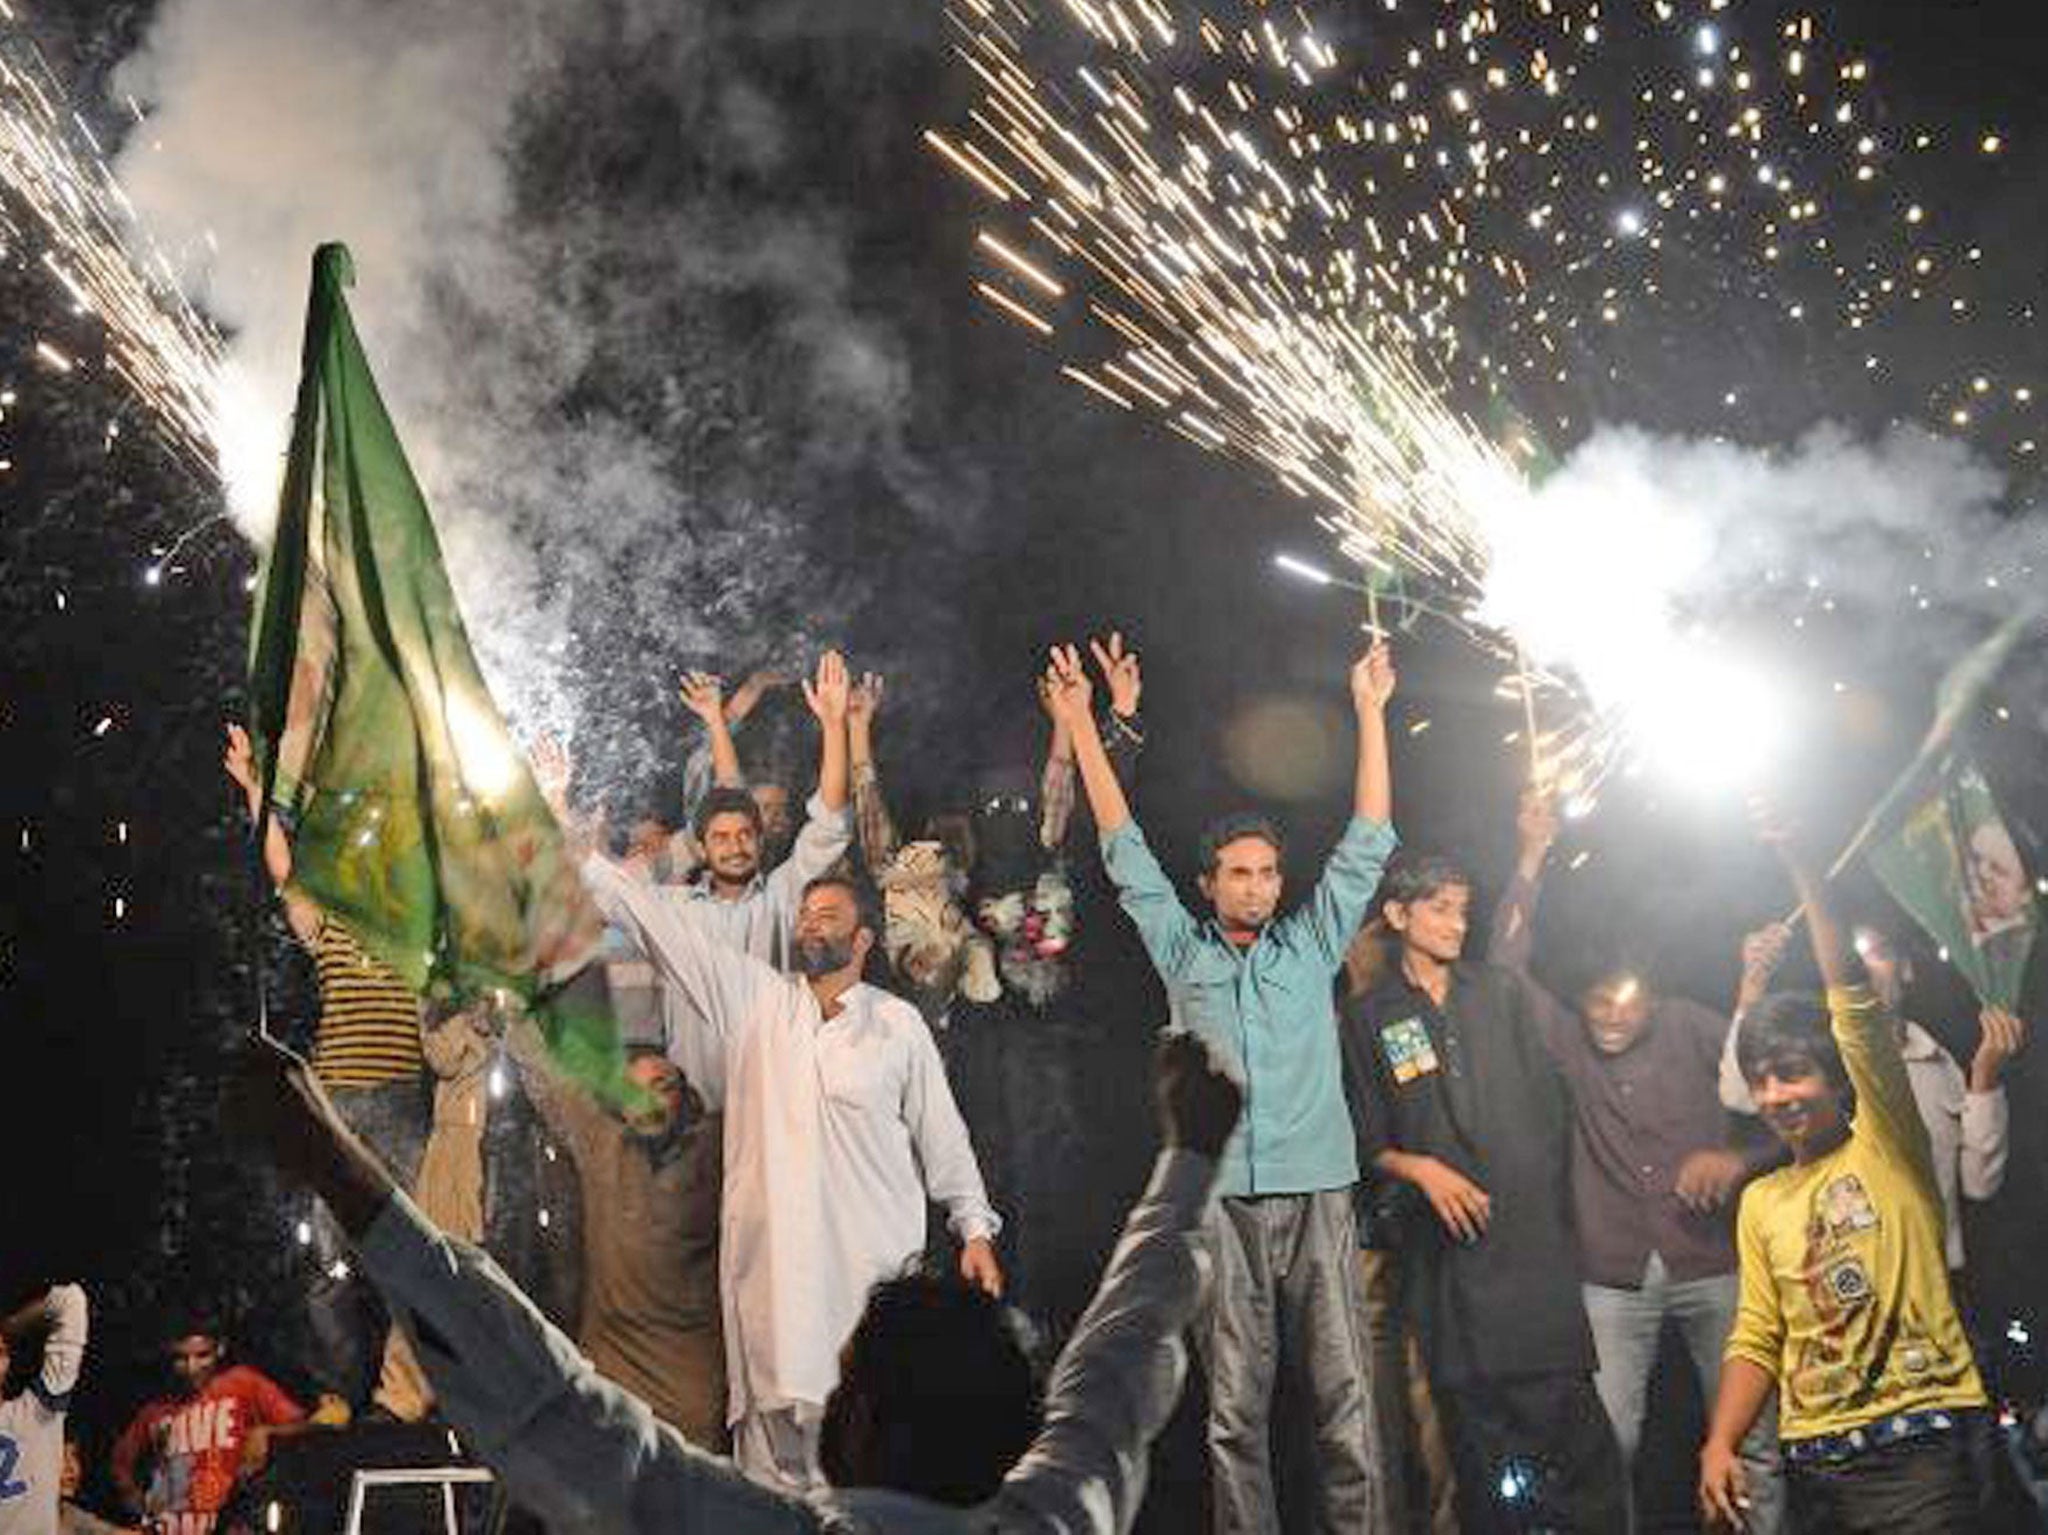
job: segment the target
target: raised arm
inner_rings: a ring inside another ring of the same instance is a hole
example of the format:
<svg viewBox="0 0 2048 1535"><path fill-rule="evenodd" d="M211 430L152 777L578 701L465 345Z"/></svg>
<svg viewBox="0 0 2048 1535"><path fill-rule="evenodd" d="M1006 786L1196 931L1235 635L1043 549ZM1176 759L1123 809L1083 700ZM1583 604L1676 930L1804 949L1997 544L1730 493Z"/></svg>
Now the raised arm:
<svg viewBox="0 0 2048 1535"><path fill-rule="evenodd" d="M848 799L848 751L846 726L850 681L844 658L834 649L821 655L814 678L803 683L806 702L819 723L821 750L817 796L827 811L836 814L844 810Z"/></svg>
<svg viewBox="0 0 2048 1535"><path fill-rule="evenodd" d="M1127 798L1106 751L1092 711L1092 687L1075 646L1053 646L1043 684L1043 698L1056 730L1063 726L1071 740L1082 783L1099 835L1106 839L1132 819Z"/></svg>
<svg viewBox="0 0 2048 1535"><path fill-rule="evenodd" d="M263 854L265 868L279 892L289 925L302 943L310 944L317 935L322 918L318 906L290 884L293 862L288 836L273 804L265 832ZM255 769L252 745L244 728L231 722L226 727L226 744L223 761L224 769L243 794L252 828L261 817L263 785Z"/></svg>
<svg viewBox="0 0 2048 1535"><path fill-rule="evenodd" d="M1395 690L1396 678L1390 647L1380 637L1351 669L1350 689L1357 718L1359 734L1353 805L1355 817L1386 825L1393 817L1390 757L1385 716L1386 707Z"/></svg>
<svg viewBox="0 0 2048 1535"><path fill-rule="evenodd" d="M23 1338L41 1331L43 1339L43 1360L41 1370L28 1388L50 1412L64 1412L81 1371L88 1330L88 1309L85 1291L76 1284L57 1284L33 1299L0 1322L0 1330L12 1345L18 1346Z"/></svg>
<svg viewBox="0 0 2048 1535"><path fill-rule="evenodd" d="M722 679L708 673L691 670L682 677L679 690L683 704L702 724L709 753L713 784L720 786L743 786L744 781L722 694Z"/></svg>
<svg viewBox="0 0 2048 1535"><path fill-rule="evenodd" d="M1996 1196L2003 1184L2008 1154L2009 1108L2001 1076L2008 1061L2026 1044L2027 1028L2023 1020L2006 1009L1986 1008L1980 1013L1980 1039L1970 1065L1961 1116L1961 1155L1959 1165L1959 1187L1966 1198L1985 1201Z"/></svg>
<svg viewBox="0 0 2048 1535"><path fill-rule="evenodd" d="M506 1048L520 1072L521 1084L555 1135L574 1146L579 1145L587 1134L608 1117L594 1096L559 1067L536 1022L523 1014L512 1021L505 1033Z"/></svg>
<svg viewBox="0 0 2048 1535"><path fill-rule="evenodd" d="M1186 1366L1181 1334L1192 1319L1201 1290L1199 1235L1219 1157L1242 1111L1242 1093L1209 1051L1191 1035L1175 1035L1161 1043L1158 1058L1158 1096L1165 1144L1145 1193L1133 1209L1095 1296L1055 1366L1046 1399L1045 1426L998 1493L989 1527L1054 1535L1118 1535L1129 1529L1143 1500L1151 1444L1178 1400Z"/></svg>
<svg viewBox="0 0 2048 1535"><path fill-rule="evenodd" d="M1921 1179L1929 1197L1938 1197L1930 1142L1913 1094L1893 1018L1874 996L1829 899L1826 886L1784 822L1767 806L1757 807L1758 835L1776 852L1801 903L1816 963L1826 989L1831 1026L1844 1067L1857 1095L1856 1132L1871 1137L1877 1146L1906 1162Z"/></svg>
<svg viewBox="0 0 2048 1535"><path fill-rule="evenodd" d="M1107 644L1091 639L1089 647L1102 674L1109 699L1108 715L1098 719L1096 733L1126 800L1130 792L1136 758L1144 743L1137 719L1142 692L1142 672L1137 649L1127 646L1120 631L1112 633ZM1041 844L1050 850L1066 841L1074 799L1075 759L1072 732L1065 720L1053 711L1047 686L1041 681L1040 696L1053 725L1041 787Z"/></svg>
<svg viewBox="0 0 2048 1535"><path fill-rule="evenodd" d="M638 881L602 855L591 855L582 864L584 882L600 911L655 967L660 976L685 996L696 1016L708 1022L722 1040L728 1040L744 1023L762 993L785 982L772 967L742 951L715 943L694 923L684 919L664 891Z"/></svg>
<svg viewBox="0 0 2048 1535"><path fill-rule="evenodd" d="M1488 962L1526 974L1533 959L1533 929L1544 864L1557 833L1557 814L1551 797L1539 787L1531 784L1521 792L1517 816L1517 854L1511 878L1494 913L1489 939Z"/></svg>
<svg viewBox="0 0 2048 1535"><path fill-rule="evenodd" d="M1747 934L1741 944L1741 973L1731 1018L1726 1030L1719 1071L1719 1096L1724 1107L1732 1112L1754 1116L1756 1108L1738 1064L1736 1047L1742 1020L1768 991L1791 941L1791 928L1783 923L1775 923Z"/></svg>
<svg viewBox="0 0 2048 1535"><path fill-rule="evenodd" d="M608 1531L610 1535L817 1535L819 1521L807 1507L754 1485L727 1462L688 1446L637 1398L603 1379L482 1252L444 1236L397 1190L379 1162L341 1121L301 1061L273 1045L254 1044L233 1086L230 1110L242 1130L259 1138L286 1174L321 1195L357 1246L362 1266L413 1339L442 1413L504 1481L508 1492L553 1528Z"/></svg>
<svg viewBox="0 0 2048 1535"><path fill-rule="evenodd" d="M863 857L871 873L879 873L894 857L900 846L900 836L881 788L873 750L872 731L885 688L882 675L868 671L849 691L846 714L854 819Z"/></svg>

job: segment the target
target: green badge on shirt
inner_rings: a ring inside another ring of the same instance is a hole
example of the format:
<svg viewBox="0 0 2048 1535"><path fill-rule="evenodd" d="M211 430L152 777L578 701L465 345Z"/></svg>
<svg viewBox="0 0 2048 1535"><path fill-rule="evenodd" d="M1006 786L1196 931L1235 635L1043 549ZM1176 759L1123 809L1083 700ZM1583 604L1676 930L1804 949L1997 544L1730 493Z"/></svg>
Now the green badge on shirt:
<svg viewBox="0 0 2048 1535"><path fill-rule="evenodd" d="M1441 1068L1424 1019L1411 1017L1379 1030L1381 1046L1396 1084L1405 1084Z"/></svg>

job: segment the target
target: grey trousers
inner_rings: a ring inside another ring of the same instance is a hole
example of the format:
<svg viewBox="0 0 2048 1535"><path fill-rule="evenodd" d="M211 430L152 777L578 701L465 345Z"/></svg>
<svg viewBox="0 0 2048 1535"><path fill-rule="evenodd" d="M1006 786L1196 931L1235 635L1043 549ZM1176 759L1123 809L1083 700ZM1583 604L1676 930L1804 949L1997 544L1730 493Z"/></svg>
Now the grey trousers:
<svg viewBox="0 0 2048 1535"><path fill-rule="evenodd" d="M1349 1188L1304 1194L1220 1198L1210 1212L1203 1236L1212 1261L1211 1293L1196 1334L1209 1376L1210 1412L1208 1428L1214 1519L1217 1535L1276 1535L1280 1528L1274 1469L1275 1454L1285 1443L1307 1441L1319 1473L1313 1493L1314 1529L1327 1535L1375 1535L1386 1527L1369 1372L1370 1362L1358 1320L1355 1217ZM1285 1378L1312 1419L1304 1424L1273 1423L1273 1403Z"/></svg>

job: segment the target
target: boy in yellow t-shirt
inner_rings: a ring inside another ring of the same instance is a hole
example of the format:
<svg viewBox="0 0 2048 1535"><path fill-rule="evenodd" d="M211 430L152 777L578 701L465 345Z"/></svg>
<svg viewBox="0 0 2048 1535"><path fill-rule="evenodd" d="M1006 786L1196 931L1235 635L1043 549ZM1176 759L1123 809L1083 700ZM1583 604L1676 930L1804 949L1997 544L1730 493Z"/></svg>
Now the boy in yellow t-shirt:
<svg viewBox="0 0 2048 1535"><path fill-rule="evenodd" d="M1777 1390L1793 1532L1967 1532L1976 1528L1978 1498L1968 1441L1988 1403L1947 1284L1944 1215L1926 1131L1919 1117L1892 1021L1865 983L1815 877L1775 823L1763 831L1783 859L1802 900L1827 999L1781 993L1762 1000L1743 1021L1736 1053L1760 1114L1792 1153L1793 1163L1749 1185L1737 1217L1742 1296L1701 1461L1701 1501L1709 1518L1740 1527L1746 1502L1737 1445L1773 1390Z"/></svg>

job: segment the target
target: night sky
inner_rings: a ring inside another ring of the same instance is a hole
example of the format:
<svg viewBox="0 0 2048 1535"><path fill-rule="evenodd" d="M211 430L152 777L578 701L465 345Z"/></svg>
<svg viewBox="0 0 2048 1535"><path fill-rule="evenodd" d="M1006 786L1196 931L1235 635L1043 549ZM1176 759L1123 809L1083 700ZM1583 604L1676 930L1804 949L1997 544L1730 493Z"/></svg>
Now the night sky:
<svg viewBox="0 0 2048 1535"><path fill-rule="evenodd" d="M435 249L401 348L379 337L380 269L366 263L352 300L379 366L432 356L434 410L397 423L414 447L434 440L465 526L524 552L511 591L547 612L546 649L524 629L479 634L489 662L533 660L507 704L517 727L571 729L593 784L622 804L660 790L687 741L672 682L686 664L734 676L835 643L892 682L879 733L885 779L909 816L1033 778L1044 738L1030 683L1046 643L1119 627L1144 653L1148 739L1137 808L1170 867L1185 869L1202 821L1243 801L1280 811L1306 860L1335 834L1349 762L1343 679L1362 617L1354 597L1276 574L1275 551L1338 564L1311 507L1258 465L1193 447L1146 410L1116 410L1059 372L1100 352L1036 337L976 294L988 198L919 140L928 127L956 137L977 97L937 6L864 0L858 22L831 8L704 0L668 9L598 2L518 8L551 19L507 116L501 260L517 280L470 285L478 251ZM0 1302L47 1278L82 1277L100 1305L82 1419L105 1435L143 1393L159 1305L191 1289L221 1300L260 1359L295 1270L288 1205L218 1123L216 1081L262 990L288 1030L310 1022L310 982L257 891L218 759L222 720L239 716L251 547L220 517L221 494L108 366L106 327L72 308L44 262L52 242L9 184L0 188L0 1009L7 1035ZM1613 121L1559 151L1572 256L1545 257L1516 206L1473 218L1478 245L1519 254L1548 294L1569 376L1513 376L1493 396L1475 355L1528 356L1533 312L1479 286L1444 322L1464 339L1445 386L1476 421L1508 406L1563 457L1600 421L1777 449L1825 419L1871 434L1903 421L1956 435L2008 480L1999 504L2015 520L2033 507L2048 183L2038 5L1859 1L1811 8L1837 48L1870 60L1869 121L1898 143L1924 126L1942 135L1880 204L1830 203L1831 239L1876 261L1909 253L1898 209L1922 204L1941 277L1852 330L1830 319L1826 272L1758 261L1752 223L1669 224L1655 253L1612 236L1628 190L1596 179L1640 160ZM1145 1162L1143 1043L1164 1009L1120 918L1084 904L1083 981L1059 1019L970 1018L946 1044L971 1126L1020 1236L1019 1299L1056 1328L1073 1315ZM1983 604L1917 609L1888 570L1834 604L1796 581L1728 604L1807 699L1776 782L1823 843L1849 832L1925 728L1930 683L1986 626ZM1732 987L1738 935L1788 904L1745 834L1736 796L1682 801L1647 778L1617 780L1561 850L1541 938L1552 954L1622 925L1670 986L1718 1003ZM1490 894L1510 852L1520 704L1496 695L1500 666L1427 617L1401 640L1395 795L1404 836L1469 858ZM108 152L139 134L118 69L161 19L148 6L74 1L0 20L0 56L17 61L31 36ZM2037 869L2048 803L2040 746L2048 709L2038 653L2023 651L1978 722L1981 756ZM1775 60L1788 5L1681 6L1665 32L1711 22ZM1582 87L1626 100L1638 25L1616 4L1616 47L1585 53ZM1362 6L1316 8L1366 76L1385 23ZM1951 987L1936 980L1922 1005L1960 1053L1973 1037ZM2048 1071L2020 1071L2013 1091L2048 1112ZM642 473L614 502L604 471L614 457ZM530 325L504 293L546 295ZM299 293L309 246L274 286Z"/></svg>

